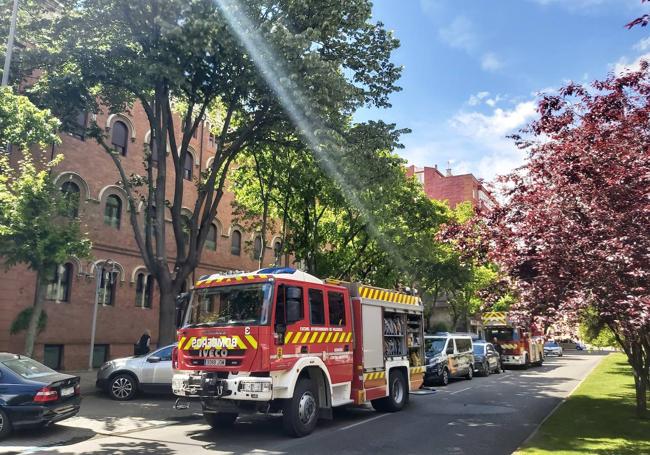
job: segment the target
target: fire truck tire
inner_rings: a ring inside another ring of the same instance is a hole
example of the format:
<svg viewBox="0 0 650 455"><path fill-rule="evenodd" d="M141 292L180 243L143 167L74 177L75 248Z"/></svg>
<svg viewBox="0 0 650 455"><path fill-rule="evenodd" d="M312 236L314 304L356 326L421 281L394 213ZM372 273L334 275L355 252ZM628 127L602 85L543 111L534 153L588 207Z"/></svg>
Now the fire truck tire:
<svg viewBox="0 0 650 455"><path fill-rule="evenodd" d="M310 379L303 378L298 381L295 387L293 397L285 402L283 409L283 425L286 432L293 437L301 437L310 434L316 426L319 416L319 409L318 394Z"/></svg>
<svg viewBox="0 0 650 455"><path fill-rule="evenodd" d="M400 371L391 371L389 378L389 395L383 398L372 400L371 404L375 410L382 412L396 412L401 410L408 402L408 388L403 373Z"/></svg>
<svg viewBox="0 0 650 455"><path fill-rule="evenodd" d="M530 360L528 354L525 354L524 363L524 368L526 369L530 368L531 365Z"/></svg>
<svg viewBox="0 0 650 455"><path fill-rule="evenodd" d="M227 413L223 412L211 413L204 412L204 417L206 421L211 427L212 429L216 430L232 426L235 422L238 416L238 413Z"/></svg>

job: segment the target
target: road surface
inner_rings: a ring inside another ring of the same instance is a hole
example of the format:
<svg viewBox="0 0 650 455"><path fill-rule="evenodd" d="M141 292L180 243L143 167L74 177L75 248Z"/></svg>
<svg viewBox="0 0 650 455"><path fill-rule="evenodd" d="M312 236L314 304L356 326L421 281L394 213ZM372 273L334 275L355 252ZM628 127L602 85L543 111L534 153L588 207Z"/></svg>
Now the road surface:
<svg viewBox="0 0 650 455"><path fill-rule="evenodd" d="M144 454L172 455L179 454L367 454L463 454L500 455L512 453L536 428L539 424L577 385L603 357L597 354L587 355L568 354L561 358L551 358L541 367L534 367L528 370L510 370L502 374L471 380L458 380L427 394L412 394L408 408L397 414L381 414L365 408L338 409L333 421L321 421L313 435L299 439L288 438L282 432L281 418L277 416L241 417L232 429L214 432L198 416L196 408L177 415L169 410L172 400L163 397L143 398L127 403L115 403L102 396L87 397L83 404L85 414L41 432L20 433L0 445L0 452L51 454L127 455Z"/></svg>

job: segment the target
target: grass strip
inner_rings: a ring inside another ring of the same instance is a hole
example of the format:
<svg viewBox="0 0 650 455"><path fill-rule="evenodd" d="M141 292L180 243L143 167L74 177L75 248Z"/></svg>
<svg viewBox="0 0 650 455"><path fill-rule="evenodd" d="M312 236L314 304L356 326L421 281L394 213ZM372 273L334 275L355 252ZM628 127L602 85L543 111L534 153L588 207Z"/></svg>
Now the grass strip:
<svg viewBox="0 0 650 455"><path fill-rule="evenodd" d="M606 357L567 400L542 426L537 433L517 454L522 455L575 455L579 454L616 455L628 455L650 454L650 419L641 420L635 417L635 392L632 371L623 354L617 353Z"/></svg>

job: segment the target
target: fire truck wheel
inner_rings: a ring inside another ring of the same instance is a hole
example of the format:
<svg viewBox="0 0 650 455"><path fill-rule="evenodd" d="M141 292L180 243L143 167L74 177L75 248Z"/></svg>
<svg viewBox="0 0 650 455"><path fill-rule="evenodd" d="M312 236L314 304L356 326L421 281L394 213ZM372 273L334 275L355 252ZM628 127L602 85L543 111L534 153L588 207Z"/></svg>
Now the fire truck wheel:
<svg viewBox="0 0 650 455"><path fill-rule="evenodd" d="M290 435L296 437L301 437L310 434L314 429L317 423L319 415L319 408L318 395L309 379L300 379L296 385L294 392L293 397L285 402L283 409L283 425L286 432Z"/></svg>
<svg viewBox="0 0 650 455"><path fill-rule="evenodd" d="M389 379L389 395L383 398L371 401L373 408L378 411L385 412L396 412L401 410L405 406L408 401L408 388L402 372L398 371L391 371Z"/></svg>
<svg viewBox="0 0 650 455"><path fill-rule="evenodd" d="M232 426L235 422L238 416L238 413L227 413L225 412L209 413L206 412L203 414L206 421L211 427L212 429L216 430Z"/></svg>

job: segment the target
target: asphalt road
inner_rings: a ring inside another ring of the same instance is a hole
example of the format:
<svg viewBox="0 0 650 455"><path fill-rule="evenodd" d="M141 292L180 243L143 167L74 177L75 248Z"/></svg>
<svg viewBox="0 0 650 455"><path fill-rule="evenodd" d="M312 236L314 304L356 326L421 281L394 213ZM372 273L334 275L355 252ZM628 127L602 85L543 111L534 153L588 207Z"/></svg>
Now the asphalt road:
<svg viewBox="0 0 650 455"><path fill-rule="evenodd" d="M458 380L429 394L412 394L409 406L401 413L383 414L364 408L337 409L334 421L321 421L313 435L299 439L288 438L282 432L281 419L276 416L241 417L233 429L215 433L191 410L175 417L166 407L172 401L165 398L142 399L129 403L115 403L103 397L87 397L84 406L101 419L116 413L113 409L118 405L122 416L112 416L99 426L92 424L93 418L80 416L87 421L79 433L79 421L68 421L46 431L47 435L19 434L14 439L14 450L23 453L107 455L117 453L124 455L139 454L281 454L288 453L333 454L466 454L499 455L512 453L536 428L539 424L576 386L601 359L601 355L567 355L562 358L551 358L541 367L534 367L528 370L510 370L502 374L471 380ZM0 445L0 452L12 451L10 440ZM135 414L135 424L131 423L134 417L123 414Z"/></svg>

